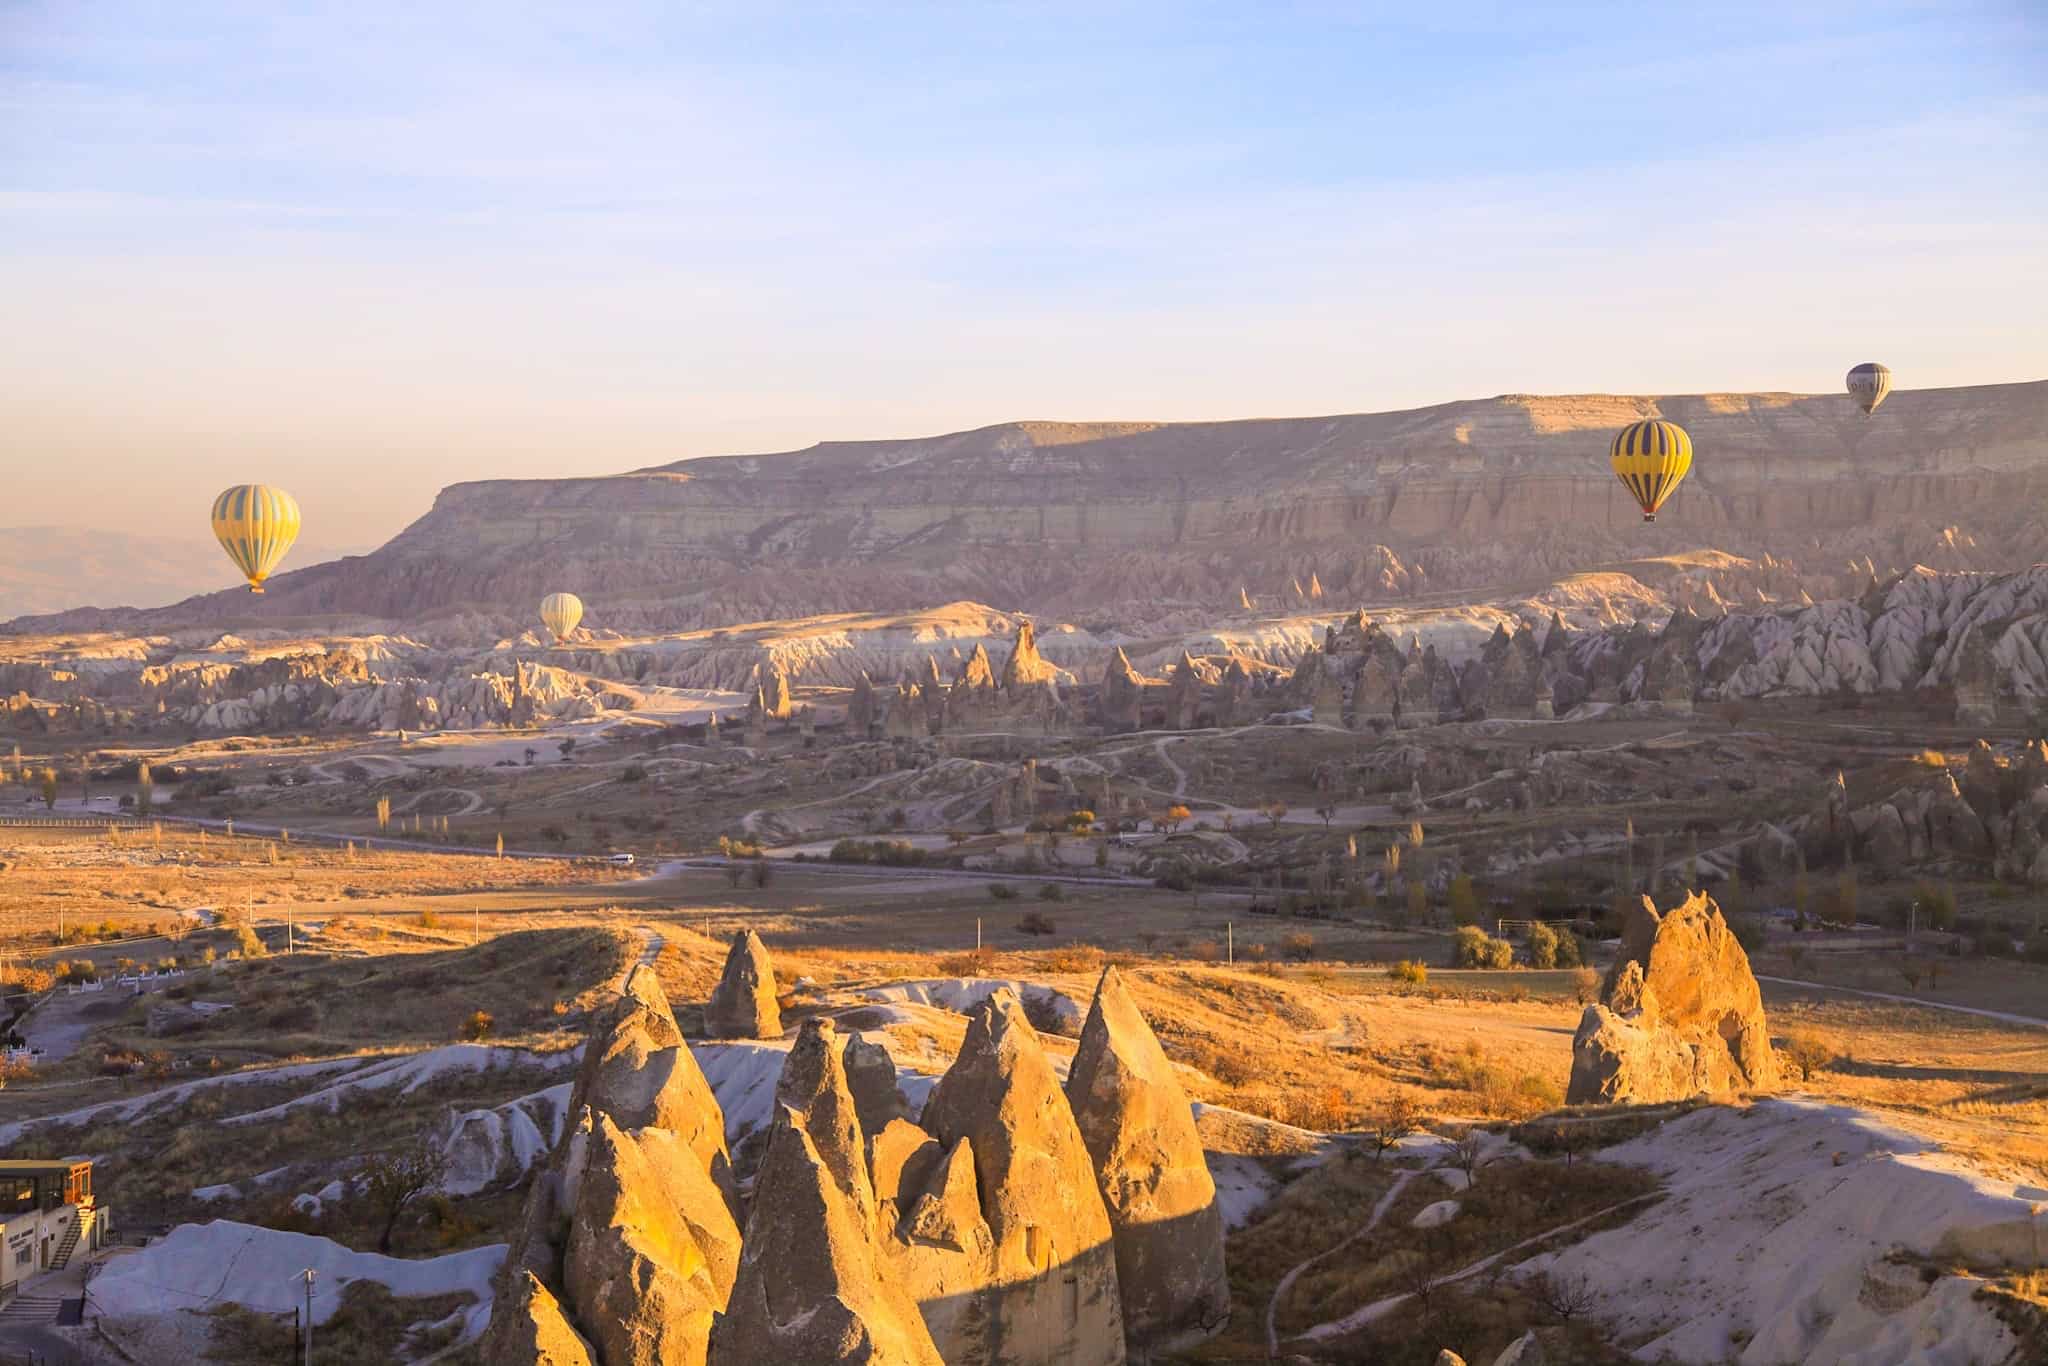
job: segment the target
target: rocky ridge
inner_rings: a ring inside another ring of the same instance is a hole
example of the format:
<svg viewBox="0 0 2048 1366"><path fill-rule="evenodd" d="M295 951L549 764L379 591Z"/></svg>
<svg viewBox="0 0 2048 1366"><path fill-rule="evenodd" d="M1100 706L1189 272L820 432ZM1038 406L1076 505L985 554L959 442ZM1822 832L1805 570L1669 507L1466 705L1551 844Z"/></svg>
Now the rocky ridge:
<svg viewBox="0 0 2048 1366"><path fill-rule="evenodd" d="M1309 599L1309 583L1338 603L1567 574L1597 563L1703 543L1750 558L1794 544L1815 564L1906 564L1942 554L1958 568L2009 568L2048 540L2040 496L2048 462L2048 382L1898 392L1869 420L1838 395L1506 396L1393 413L1196 424L1014 423L922 440L832 443L789 454L698 459L608 478L476 481L444 489L429 513L376 553L277 575L260 610L266 619L352 613L415 621L484 604L525 611L548 590L574 590L619 629L646 632L973 597L1046 615L1158 622L1161 605ZM1654 529L1641 526L1602 459L1612 431L1646 415L1676 419L1690 431L1701 456L1685 489ZM37 630L256 619L248 594L223 592L151 612L85 610L46 620Z"/></svg>

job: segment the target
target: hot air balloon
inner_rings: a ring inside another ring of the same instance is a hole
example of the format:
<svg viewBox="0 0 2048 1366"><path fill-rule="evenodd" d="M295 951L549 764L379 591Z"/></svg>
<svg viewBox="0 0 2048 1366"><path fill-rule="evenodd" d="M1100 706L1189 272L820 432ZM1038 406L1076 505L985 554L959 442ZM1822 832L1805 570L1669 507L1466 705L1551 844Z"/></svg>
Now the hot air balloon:
<svg viewBox="0 0 2048 1366"><path fill-rule="evenodd" d="M582 602L573 594L558 592L546 596L541 603L541 615L543 622L555 638L557 644L564 644L580 622L584 609Z"/></svg>
<svg viewBox="0 0 2048 1366"><path fill-rule="evenodd" d="M232 487L221 493L213 503L211 517L213 531L224 550L248 580L252 593L264 593L263 583L291 548L301 528L301 511L294 498L285 491L258 483Z"/></svg>
<svg viewBox="0 0 2048 1366"><path fill-rule="evenodd" d="M1611 447L1611 464L1615 474L1640 504L1645 522L1654 522L1657 512L1690 470L1693 449L1688 435L1678 424L1656 418L1633 423L1616 436Z"/></svg>
<svg viewBox="0 0 2048 1366"><path fill-rule="evenodd" d="M1891 373L1886 366L1875 362L1867 362L1854 366L1846 375L1846 390L1868 417L1883 401L1891 390Z"/></svg>

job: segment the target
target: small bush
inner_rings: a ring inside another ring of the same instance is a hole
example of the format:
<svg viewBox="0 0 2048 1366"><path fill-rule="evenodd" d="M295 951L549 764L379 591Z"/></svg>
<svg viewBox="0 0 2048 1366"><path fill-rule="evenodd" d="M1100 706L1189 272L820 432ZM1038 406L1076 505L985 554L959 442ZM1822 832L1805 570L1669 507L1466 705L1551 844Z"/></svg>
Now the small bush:
<svg viewBox="0 0 2048 1366"><path fill-rule="evenodd" d="M1502 969L1513 965L1513 946L1506 941L1493 938L1475 926L1462 926L1453 934L1453 958L1455 967L1479 969L1483 968Z"/></svg>
<svg viewBox="0 0 2048 1366"><path fill-rule="evenodd" d="M463 1039L472 1042L478 1042L488 1037L494 1028L495 1020L489 1012L478 1009L465 1018L462 1023L460 1032Z"/></svg>
<svg viewBox="0 0 2048 1366"><path fill-rule="evenodd" d="M1051 935L1056 933L1056 925L1050 918L1039 912L1033 911L1025 914L1017 923L1017 929L1022 933L1034 935Z"/></svg>
<svg viewBox="0 0 2048 1366"><path fill-rule="evenodd" d="M1314 936L1305 932L1296 932L1285 935L1281 941L1282 952L1288 957L1303 962L1314 956L1317 945Z"/></svg>
<svg viewBox="0 0 2048 1366"><path fill-rule="evenodd" d="M1056 883L1044 883L1039 888L1037 894L1038 900L1056 902L1065 900L1065 891L1063 885Z"/></svg>
<svg viewBox="0 0 2048 1366"><path fill-rule="evenodd" d="M433 929L438 927L439 923L438 918L430 911L422 910L415 918L415 924L419 927L425 929Z"/></svg>
<svg viewBox="0 0 2048 1366"><path fill-rule="evenodd" d="M233 932L235 948L243 958L256 958L264 956L266 950L261 940L249 926L236 926Z"/></svg>
<svg viewBox="0 0 2048 1366"><path fill-rule="evenodd" d="M1387 970L1387 977L1393 982L1413 985L1425 985L1428 977L1427 966L1418 960L1402 960L1389 966Z"/></svg>
<svg viewBox="0 0 2048 1366"><path fill-rule="evenodd" d="M1798 1072L1803 1081L1810 1081L1814 1073L1825 1070L1834 1058L1833 1050L1810 1034L1789 1035L1780 1049L1788 1064Z"/></svg>
<svg viewBox="0 0 2048 1366"><path fill-rule="evenodd" d="M1530 967L1537 969L1550 969L1558 966L1559 935L1546 924L1539 922L1532 925L1529 932L1528 959Z"/></svg>
<svg viewBox="0 0 2048 1366"><path fill-rule="evenodd" d="M987 884L987 892L991 899L999 901L1007 901L1014 900L1018 894L1015 887L1008 883L998 882Z"/></svg>

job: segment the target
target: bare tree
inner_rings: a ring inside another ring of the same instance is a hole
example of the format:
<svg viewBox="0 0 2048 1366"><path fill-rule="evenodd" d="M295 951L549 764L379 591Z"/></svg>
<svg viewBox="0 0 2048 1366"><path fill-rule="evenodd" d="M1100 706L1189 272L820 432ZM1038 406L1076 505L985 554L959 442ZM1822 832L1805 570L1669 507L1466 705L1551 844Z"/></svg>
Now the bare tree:
<svg viewBox="0 0 2048 1366"><path fill-rule="evenodd" d="M390 1254L397 1224L404 1213L415 1201L438 1185L446 1171L446 1157L428 1135L420 1135L401 1148L381 1153L370 1159L364 1170L365 1192L370 1205L383 1220L377 1248L381 1253Z"/></svg>
<svg viewBox="0 0 2048 1366"><path fill-rule="evenodd" d="M1560 1275L1538 1272L1527 1284L1528 1293L1533 1300L1560 1321L1567 1323L1590 1312L1596 1305L1598 1296L1590 1282L1581 1274Z"/></svg>
<svg viewBox="0 0 2048 1366"><path fill-rule="evenodd" d="M1421 1115L1418 1105L1404 1092L1390 1088L1369 1110L1365 1118L1365 1133L1373 1143L1375 1160L1420 1126Z"/></svg>
<svg viewBox="0 0 2048 1366"><path fill-rule="evenodd" d="M1450 1163L1465 1174L1468 1187L1476 1181L1476 1172L1489 1161L1485 1155L1484 1131L1475 1126L1468 1129L1452 1143L1450 1153Z"/></svg>

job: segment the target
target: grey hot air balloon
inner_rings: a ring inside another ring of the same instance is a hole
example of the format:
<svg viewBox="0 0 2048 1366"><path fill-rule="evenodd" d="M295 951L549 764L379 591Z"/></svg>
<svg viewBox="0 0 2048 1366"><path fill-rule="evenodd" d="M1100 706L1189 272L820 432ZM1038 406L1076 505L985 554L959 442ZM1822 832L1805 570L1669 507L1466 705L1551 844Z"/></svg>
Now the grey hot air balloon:
<svg viewBox="0 0 2048 1366"><path fill-rule="evenodd" d="M1854 366L1846 376L1846 388L1853 401L1868 415L1883 402L1891 388L1891 373L1886 366L1875 362L1867 362Z"/></svg>

